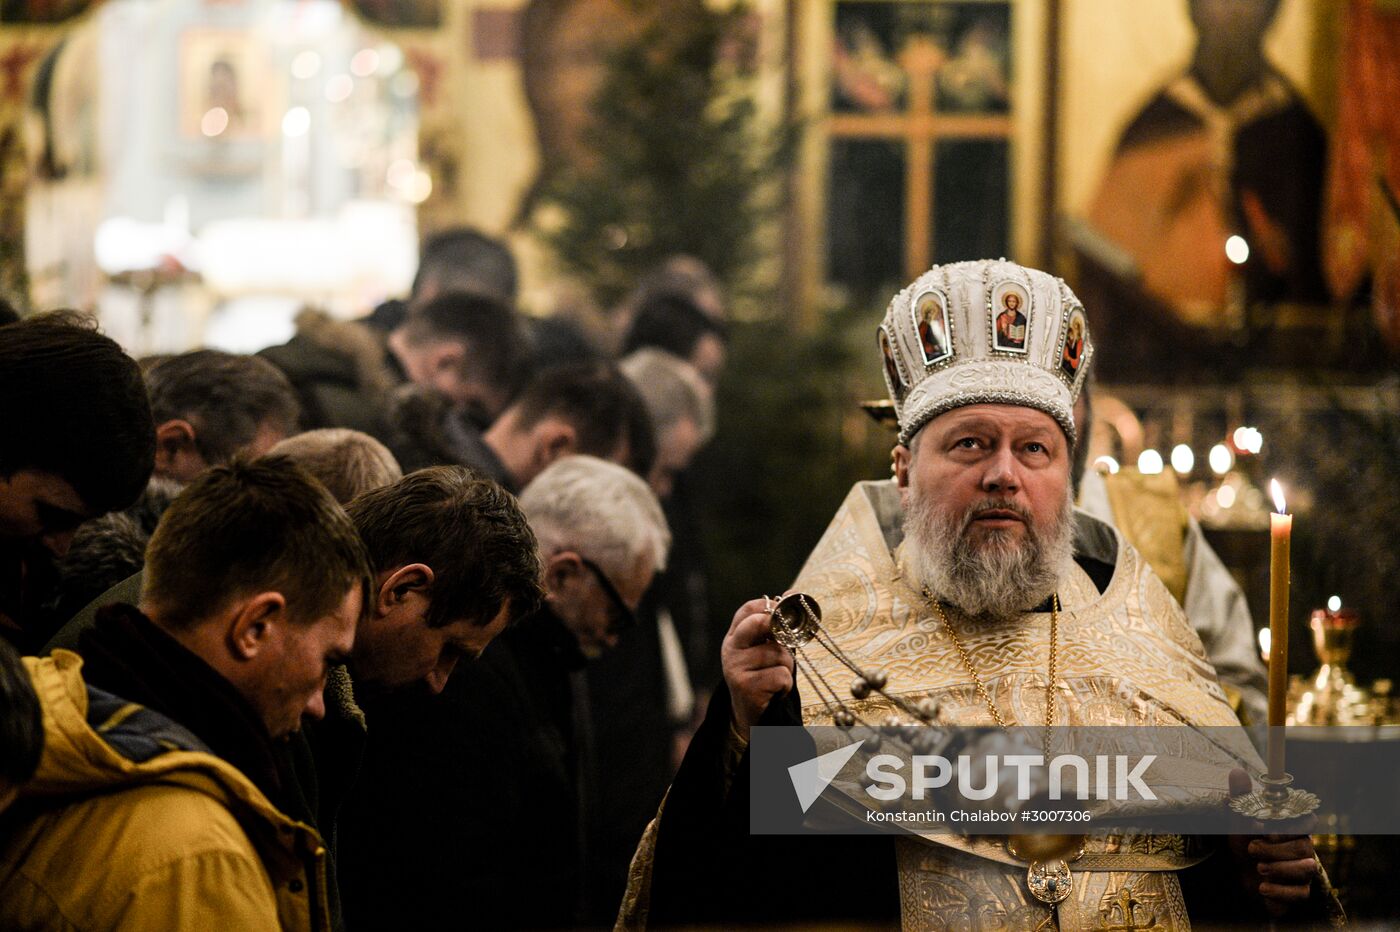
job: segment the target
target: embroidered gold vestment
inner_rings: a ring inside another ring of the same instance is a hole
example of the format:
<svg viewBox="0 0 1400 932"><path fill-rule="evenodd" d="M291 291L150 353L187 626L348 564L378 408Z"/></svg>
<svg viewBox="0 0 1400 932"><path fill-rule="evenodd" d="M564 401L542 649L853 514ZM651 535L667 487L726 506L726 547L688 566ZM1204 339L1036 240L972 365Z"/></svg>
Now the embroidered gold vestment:
<svg viewBox="0 0 1400 932"><path fill-rule="evenodd" d="M1262 763L1238 723L1195 634L1176 602L1151 569L1115 529L1086 515L1077 514L1075 550L1115 567L1103 594L1078 564L1060 589L1056 726L1181 726L1182 740L1173 755L1200 764L1167 790L1182 807L1223 806L1230 766L1261 772ZM820 603L825 631L859 668L884 670L888 692L915 703L928 697L938 703L938 724L991 727L996 725L941 622L904 571L900 500L892 482L862 482L854 486L792 586ZM1003 838L915 830L896 840L902 926L918 930L1032 930L1043 926L1051 911L1027 891L1027 865L1009 854ZM1177 875L1209 854L1200 841L1176 835L1119 835L1089 837L1084 854L1072 863L1073 893L1056 907L1059 930L1174 932L1191 928ZM1031 613L1004 625L990 626L947 613L988 693L1008 723L1033 726L1045 724L1050 615ZM657 821L652 821L635 857L617 928L645 926ZM812 645L805 654L829 682L843 689L851 673L832 656ZM831 711L800 677L804 724L832 725ZM897 710L879 693L851 705L864 720L878 722ZM1209 738L1196 730L1213 726Z"/></svg>
<svg viewBox="0 0 1400 932"><path fill-rule="evenodd" d="M1097 548L1116 569L1103 594L1077 565L1059 591L1062 607L1058 628L1056 726L1236 726L1237 721L1196 636L1175 600L1134 549L1107 525L1079 515L1076 552ZM903 570L898 493L891 482L866 482L853 488L792 587L815 597L822 606L824 629L860 669L882 669L889 679L886 691L913 702L928 698L938 703L940 724L993 727L991 715L936 614ZM930 832L897 840L902 921L911 929L1034 929L1050 910L1030 895L1025 884L1026 865L1008 854L1003 839ZM1074 891L1058 908L1059 929L1190 929L1176 873L1209 853L1179 836L1125 836L1089 837L1085 854L1072 864ZM1028 614L1004 625L990 626L948 613L990 697L1008 722L1037 726L1045 723L1050 614ZM1262 767L1242 730L1236 740L1219 749L1219 731L1191 746L1201 758L1200 781L1174 788L1182 805L1223 805L1231 759L1257 772ZM807 657L832 684L845 684L850 672L826 651L808 650ZM832 725L830 710L810 688L803 693L803 720L810 725ZM881 721L895 710L884 696L873 694L852 707L866 721Z"/></svg>

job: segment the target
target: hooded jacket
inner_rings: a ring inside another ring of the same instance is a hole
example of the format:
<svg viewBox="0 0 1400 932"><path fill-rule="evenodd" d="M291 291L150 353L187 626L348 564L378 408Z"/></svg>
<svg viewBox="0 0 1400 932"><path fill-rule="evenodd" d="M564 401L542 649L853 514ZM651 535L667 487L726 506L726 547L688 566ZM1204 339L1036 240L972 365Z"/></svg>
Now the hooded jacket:
<svg viewBox="0 0 1400 932"><path fill-rule="evenodd" d="M20 801L0 818L0 928L22 930L218 929L223 930L328 929L323 845L315 830L280 813L242 773L209 751L191 732L160 714L84 684L79 656L59 649L52 657L24 659L44 712L45 744L38 774L23 789Z"/></svg>

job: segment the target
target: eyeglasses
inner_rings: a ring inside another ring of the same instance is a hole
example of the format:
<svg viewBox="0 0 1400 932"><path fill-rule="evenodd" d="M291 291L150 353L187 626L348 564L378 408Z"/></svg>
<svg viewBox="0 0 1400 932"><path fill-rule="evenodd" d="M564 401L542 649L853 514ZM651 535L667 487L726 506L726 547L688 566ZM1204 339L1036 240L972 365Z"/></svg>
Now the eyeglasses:
<svg viewBox="0 0 1400 932"><path fill-rule="evenodd" d="M637 618L635 611L624 601L619 591L606 574L597 564L585 557L580 557L581 563L591 571L613 606L614 615L608 632L614 634L636 626Z"/></svg>

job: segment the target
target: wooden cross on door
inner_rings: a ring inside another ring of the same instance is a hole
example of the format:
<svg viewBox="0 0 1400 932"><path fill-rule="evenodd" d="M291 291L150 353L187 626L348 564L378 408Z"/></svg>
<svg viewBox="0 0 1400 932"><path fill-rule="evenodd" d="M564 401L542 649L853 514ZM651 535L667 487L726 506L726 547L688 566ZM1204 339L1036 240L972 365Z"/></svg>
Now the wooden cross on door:
<svg viewBox="0 0 1400 932"><path fill-rule="evenodd" d="M876 113L840 113L831 115L830 133L833 138L902 140L906 143L904 271L907 279L912 280L927 270L933 264L931 252L936 142L945 139L1007 139L1012 133L1011 117L1001 114L993 115L937 113L934 81L947 56L932 38L916 36L908 40L897 59L908 78L908 106L904 112Z"/></svg>

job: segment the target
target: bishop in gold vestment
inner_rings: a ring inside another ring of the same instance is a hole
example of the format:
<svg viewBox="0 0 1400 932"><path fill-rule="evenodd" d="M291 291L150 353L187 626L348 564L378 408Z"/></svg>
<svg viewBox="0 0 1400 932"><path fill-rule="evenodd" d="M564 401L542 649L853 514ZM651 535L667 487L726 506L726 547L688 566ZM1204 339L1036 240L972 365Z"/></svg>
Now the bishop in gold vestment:
<svg viewBox="0 0 1400 932"><path fill-rule="evenodd" d="M1175 726L1203 778L1177 786L1173 802L1185 806L1225 805L1229 767L1257 774L1263 767L1241 730L1223 740L1200 729L1229 729L1238 723L1195 634L1168 590L1118 531L1072 508L1068 496L1069 453L1075 436L1071 410L1084 373L1058 365L1070 320L1084 316L1070 290L1055 278L1002 261L936 267L894 298L880 331L886 375L902 428L894 482L859 484L847 497L793 585L821 603L825 632L856 669L880 671L880 689L856 688L844 708L871 722L931 699L936 723L962 726L1053 725ZM750 836L748 732L752 724L831 724L840 710L796 681L790 655L770 638L765 599L741 607L726 639L723 660L728 691L717 690L708 716L638 852L619 926L854 923L929 929L1177 930L1190 928L1193 916L1251 927L1324 891L1309 839L1299 835L1241 854L1219 839L1134 835L1091 836L1070 866L1070 895L1052 907L1030 893L1026 863L1012 854L1004 838L913 832L898 837ZM1009 356L996 349L990 297L1010 281L1029 292L1027 352ZM916 306L933 299L949 312L954 353L931 363L919 351ZM806 655L826 681L848 684L851 670L830 653L813 650Z"/></svg>

